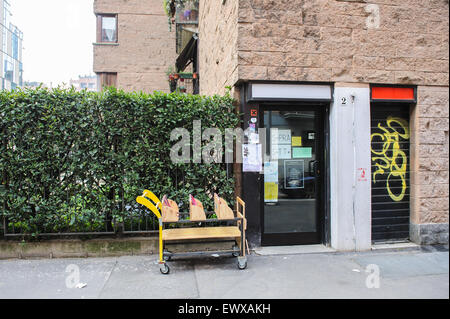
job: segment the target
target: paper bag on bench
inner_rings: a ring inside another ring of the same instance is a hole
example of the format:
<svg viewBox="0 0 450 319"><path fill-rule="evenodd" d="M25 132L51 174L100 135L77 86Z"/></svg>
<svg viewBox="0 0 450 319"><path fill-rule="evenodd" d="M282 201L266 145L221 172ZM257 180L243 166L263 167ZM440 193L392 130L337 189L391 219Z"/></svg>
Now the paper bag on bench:
<svg viewBox="0 0 450 319"><path fill-rule="evenodd" d="M206 217L202 203L191 195L189 195L190 218L190 220L197 221L202 221L206 219Z"/></svg>
<svg viewBox="0 0 450 319"><path fill-rule="evenodd" d="M215 213L216 213L218 219L234 219L234 215L233 211L227 204L227 202L216 194L214 194Z"/></svg>
<svg viewBox="0 0 450 319"><path fill-rule="evenodd" d="M179 210L178 206L173 200L167 199L166 195L165 194L162 200L162 210L161 208L162 214L162 218L163 222L177 222L179 219Z"/></svg>

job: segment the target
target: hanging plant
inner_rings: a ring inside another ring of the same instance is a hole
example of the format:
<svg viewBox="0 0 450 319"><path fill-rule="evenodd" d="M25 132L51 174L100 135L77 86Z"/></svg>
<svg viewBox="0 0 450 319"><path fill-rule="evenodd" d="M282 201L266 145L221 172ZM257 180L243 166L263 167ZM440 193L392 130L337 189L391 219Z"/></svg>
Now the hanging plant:
<svg viewBox="0 0 450 319"><path fill-rule="evenodd" d="M190 16L193 11L198 11L199 0L163 0L165 14L168 16L169 29L171 30L171 24L174 24L175 20L175 16L178 8L178 10L184 9L183 16L186 20L190 20Z"/></svg>
<svg viewBox="0 0 450 319"><path fill-rule="evenodd" d="M166 14L169 18L173 18L175 14L176 11L175 0L163 0L164 2L164 10Z"/></svg>
<svg viewBox="0 0 450 319"><path fill-rule="evenodd" d="M174 22L174 17L176 12L175 1L173 0L163 0L164 2L164 10L166 14L168 17L169 32L173 31L172 30L172 25Z"/></svg>

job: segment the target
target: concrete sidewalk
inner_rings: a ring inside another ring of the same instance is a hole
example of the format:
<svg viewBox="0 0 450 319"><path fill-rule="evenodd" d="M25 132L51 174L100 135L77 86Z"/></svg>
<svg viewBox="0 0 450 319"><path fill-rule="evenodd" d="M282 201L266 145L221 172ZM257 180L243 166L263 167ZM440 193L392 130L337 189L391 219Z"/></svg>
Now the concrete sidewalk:
<svg viewBox="0 0 450 319"><path fill-rule="evenodd" d="M13 298L216 298L292 298L296 299L303 298L449 298L449 259L448 248L441 251L432 250L367 252L361 253L328 253L249 256L248 268L242 271L237 268L236 259L231 257L209 257L185 259L175 259L169 263L171 270L169 275L160 274L155 255L107 258L51 259L27 260L0 260L0 299ZM366 284L367 278L374 275L373 266L378 267L380 273L379 288L368 288ZM79 272L79 282L88 284L83 288L67 288L77 281L77 268Z"/></svg>

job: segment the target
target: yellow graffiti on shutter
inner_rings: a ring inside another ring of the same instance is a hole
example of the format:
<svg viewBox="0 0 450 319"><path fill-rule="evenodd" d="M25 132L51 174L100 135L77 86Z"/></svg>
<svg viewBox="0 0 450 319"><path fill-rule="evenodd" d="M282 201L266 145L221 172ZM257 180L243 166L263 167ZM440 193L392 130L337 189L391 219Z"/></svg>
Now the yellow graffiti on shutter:
<svg viewBox="0 0 450 319"><path fill-rule="evenodd" d="M406 181L407 158L405 153L400 148L399 142L401 138L408 140L410 136L409 131L409 126L407 121L403 119L389 116L386 121L387 127L383 127L380 122L377 127L384 133L373 133L371 136L371 145L374 138L380 138L383 143L383 147L381 151L377 151L372 148L371 151L376 156L372 156L372 160L376 169L373 173L373 183L376 183L376 177L378 174L383 175L387 172L389 172L386 181L386 188L391 199L395 201L401 201L404 197L407 188ZM391 191L390 182L391 177L400 177L402 184L402 188L400 194L395 194ZM403 132L399 132L397 127L392 127L392 124L398 124ZM390 158L387 154L388 149L392 151L392 155ZM396 163L401 159L401 164Z"/></svg>

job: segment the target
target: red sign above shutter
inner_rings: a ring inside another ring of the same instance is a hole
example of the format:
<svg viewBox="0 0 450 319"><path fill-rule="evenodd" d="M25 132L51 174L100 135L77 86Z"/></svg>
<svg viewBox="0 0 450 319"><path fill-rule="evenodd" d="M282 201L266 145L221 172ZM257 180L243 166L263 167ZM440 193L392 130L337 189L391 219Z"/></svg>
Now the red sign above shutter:
<svg viewBox="0 0 450 319"><path fill-rule="evenodd" d="M414 101L415 99L414 88L391 87L372 87L372 100L410 100Z"/></svg>

